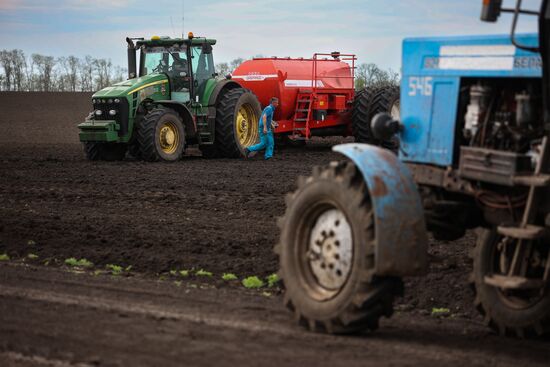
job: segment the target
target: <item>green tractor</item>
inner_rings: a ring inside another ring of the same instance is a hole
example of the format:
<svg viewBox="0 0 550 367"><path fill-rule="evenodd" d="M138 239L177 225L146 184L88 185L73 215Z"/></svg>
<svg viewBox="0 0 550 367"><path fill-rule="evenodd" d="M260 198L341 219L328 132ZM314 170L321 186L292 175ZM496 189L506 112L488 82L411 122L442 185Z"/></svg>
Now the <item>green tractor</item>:
<svg viewBox="0 0 550 367"><path fill-rule="evenodd" d="M128 80L113 85L96 92L92 97L93 109L84 122L78 125L80 130L79 137L84 146L86 157L90 160L122 160L127 152L135 158L147 161L161 161L172 162L180 159L189 145L198 145L204 157L240 157L245 147L255 143L259 134L257 122L261 113L261 106L255 95L232 80L217 80L213 59L212 48L216 40L193 36L190 32L188 38L168 38L155 36L148 40L141 38L127 38L128 48ZM136 50L140 50L139 69L136 64Z"/></svg>

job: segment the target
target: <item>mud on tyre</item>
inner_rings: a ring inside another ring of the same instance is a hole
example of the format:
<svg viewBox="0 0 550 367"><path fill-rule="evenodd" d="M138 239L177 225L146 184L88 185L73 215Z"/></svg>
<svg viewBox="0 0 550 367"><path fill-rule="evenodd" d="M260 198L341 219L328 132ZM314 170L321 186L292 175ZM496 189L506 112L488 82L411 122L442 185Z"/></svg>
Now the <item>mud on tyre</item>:
<svg viewBox="0 0 550 367"><path fill-rule="evenodd" d="M285 288L285 305L294 312L295 320L315 331L324 331L330 333L351 333L366 329L376 330L380 316L392 316L394 296L402 291L401 279L376 277L373 273L375 264L374 253L375 228L372 208L365 181L352 162L335 163L326 168L315 167L312 178L300 178L298 190L286 197L286 214L278 221L281 228L280 243L274 247L279 256L280 272Z"/></svg>

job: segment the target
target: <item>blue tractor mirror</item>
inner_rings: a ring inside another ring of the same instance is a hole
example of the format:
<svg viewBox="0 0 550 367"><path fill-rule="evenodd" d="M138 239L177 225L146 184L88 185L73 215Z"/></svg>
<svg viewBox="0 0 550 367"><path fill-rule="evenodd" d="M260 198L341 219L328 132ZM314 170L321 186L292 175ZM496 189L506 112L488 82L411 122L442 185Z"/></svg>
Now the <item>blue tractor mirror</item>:
<svg viewBox="0 0 550 367"><path fill-rule="evenodd" d="M481 16L481 20L487 22L496 22L501 13L502 0L483 0L482 11Z"/></svg>
<svg viewBox="0 0 550 367"><path fill-rule="evenodd" d="M371 130L374 137L379 140L384 141L388 141L396 134L403 130L403 125L401 125L399 121L394 119L390 114L386 113L379 113L374 116L371 122Z"/></svg>

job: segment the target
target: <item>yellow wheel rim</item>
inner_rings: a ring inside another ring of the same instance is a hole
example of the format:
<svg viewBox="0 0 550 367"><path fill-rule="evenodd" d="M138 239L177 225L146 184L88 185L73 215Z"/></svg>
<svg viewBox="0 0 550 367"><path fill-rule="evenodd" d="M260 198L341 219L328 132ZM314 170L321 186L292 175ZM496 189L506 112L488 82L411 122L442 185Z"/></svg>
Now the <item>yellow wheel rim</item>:
<svg viewBox="0 0 550 367"><path fill-rule="evenodd" d="M258 117L253 107L249 104L242 104L239 109L235 121L235 128L237 135L238 140L241 146L244 147L250 146L256 143L258 136Z"/></svg>
<svg viewBox="0 0 550 367"><path fill-rule="evenodd" d="M166 122L161 125L160 130L159 138L160 146L163 152L167 154L172 154L176 151L180 144L181 139L179 131L176 124L172 122Z"/></svg>

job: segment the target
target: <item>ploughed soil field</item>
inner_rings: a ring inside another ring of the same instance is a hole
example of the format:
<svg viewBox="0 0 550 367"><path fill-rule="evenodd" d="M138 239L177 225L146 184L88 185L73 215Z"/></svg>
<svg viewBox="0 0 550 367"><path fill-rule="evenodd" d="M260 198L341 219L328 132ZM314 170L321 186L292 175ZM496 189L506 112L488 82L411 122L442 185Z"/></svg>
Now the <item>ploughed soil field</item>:
<svg viewBox="0 0 550 367"><path fill-rule="evenodd" d="M497 337L487 330L473 308L467 278L470 267L468 254L475 241L474 232L455 242L430 242L431 271L426 277L406 279L406 295L396 303L397 314L382 323L379 332L352 337L334 337L308 333L293 325L292 316L282 308L282 291L276 286L255 291L245 290L238 281L221 280L222 273L234 273L239 279L254 275L264 278L277 271L277 260L272 250L279 237L275 219L284 213L284 194L294 189L297 176L310 174L312 167L341 158L330 150L335 143L352 141L342 138L313 140L301 148L277 148L274 160L265 162L259 157L250 160L204 159L192 147L182 161L171 164L138 162L129 158L121 162L88 162L84 158L76 126L90 110L90 93L0 93L0 253L10 257L0 263L0 365L249 365L410 365L429 364L512 365L549 365L550 344L547 340L525 341ZM71 268L64 263L67 258L85 259L94 264L87 269ZM122 267L121 275L113 276L105 267L111 263ZM201 277L195 273L200 269L213 274ZM190 270L190 276L181 276L180 270Z"/></svg>

